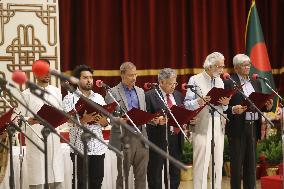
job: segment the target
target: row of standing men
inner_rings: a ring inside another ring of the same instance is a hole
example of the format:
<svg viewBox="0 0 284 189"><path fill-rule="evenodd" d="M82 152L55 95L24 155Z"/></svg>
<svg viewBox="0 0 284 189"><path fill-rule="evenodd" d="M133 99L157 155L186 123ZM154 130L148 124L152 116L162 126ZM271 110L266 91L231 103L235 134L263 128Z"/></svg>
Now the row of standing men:
<svg viewBox="0 0 284 189"><path fill-rule="evenodd" d="M238 92L232 97L219 99L220 105L215 107L221 112L227 114L230 121L226 126L226 122L218 113L214 114L215 145L214 149L215 163L215 188L221 189L225 124L229 140L231 163L231 189L240 189L242 178L245 189L253 189L255 185L255 167L254 152L257 136L257 129L260 125L260 116L256 113L246 112L247 107L239 105L245 98ZM128 184L124 184L124 177L128 180L130 167L133 166L135 189L157 189L162 188L162 169L166 173L165 159L150 149L136 137L120 126L112 126L109 144L124 152L124 161L117 156L117 167L118 173L116 181L116 189L128 188ZM205 95L214 87L232 89L234 84L229 81L223 81L220 77L223 71L225 58L220 52L213 52L206 57L203 65L204 71L190 78L188 84L196 86L196 91L205 99L201 99L189 89L185 97L175 89L177 85L177 75L174 69L166 68L159 71L158 78L159 85L158 90L169 107L176 105L184 105L186 109L195 110L209 102L211 98ZM113 96L120 104L121 108L124 112L136 108L153 113L158 112L165 108L163 103L153 89L146 92L135 85L137 76L136 66L130 62L125 62L120 66L121 82L110 90ZM209 112L209 108L205 107L191 123L193 130L192 134L193 152L193 184L195 189L207 189L207 177L211 154L212 119ZM165 127L167 120L164 116L158 116L146 125L138 126L144 136L164 150L167 148L166 134L168 138L169 153L177 159L181 159L184 138L182 132L169 125L167 132ZM50 188L62 189L64 178L63 158L59 138L54 134L50 134L48 138L48 176ZM101 187L104 175L104 160L107 147L96 139L92 138L88 143L89 173L89 188L96 189ZM76 91L93 101L101 105L114 101L108 93L104 98L99 94L92 91L93 87L93 70L85 65L79 65L73 71L73 76L80 79ZM44 156L27 140L27 151L26 155L29 171L28 180L30 189L42 189L44 182ZM261 86L259 82L250 80L248 76L251 64L249 57L244 54L237 54L232 61L236 73L232 77L241 87L246 96L255 91L261 93ZM68 93L63 99L59 89L49 84L50 80L50 73L42 77L36 77L38 85L48 91L50 95L44 95L45 99L56 107L68 112L74 109L79 97L74 93ZM107 118L95 112L91 113L85 112L79 119L81 124L87 127L103 140L102 127L109 125ZM26 102L35 113L45 104L27 88L23 93ZM70 141L83 153L83 145L81 139L82 130L70 123ZM180 182L180 170L170 163L169 167L170 183L170 189L178 189ZM83 159L71 152L71 157L74 162L76 157L77 183L78 189L83 186ZM26 112L25 116L29 123L39 135L43 126L20 106L21 112ZM41 144L40 140L30 128L26 127L26 132L36 143ZM268 100L265 107L266 111L271 110L273 102ZM115 116L120 116L121 111L116 111ZM165 181L168 181L165 174Z"/></svg>

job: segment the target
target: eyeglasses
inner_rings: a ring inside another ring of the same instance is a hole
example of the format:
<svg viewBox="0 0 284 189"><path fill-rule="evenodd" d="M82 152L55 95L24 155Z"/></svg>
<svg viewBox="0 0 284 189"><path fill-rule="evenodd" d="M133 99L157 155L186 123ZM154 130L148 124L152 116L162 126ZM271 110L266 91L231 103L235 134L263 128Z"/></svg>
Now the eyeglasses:
<svg viewBox="0 0 284 189"><path fill-rule="evenodd" d="M252 64L250 63L248 64L242 64L239 66L244 67L251 67Z"/></svg>
<svg viewBox="0 0 284 189"><path fill-rule="evenodd" d="M216 65L214 66L218 69L224 69L226 67L223 65Z"/></svg>
<svg viewBox="0 0 284 189"><path fill-rule="evenodd" d="M166 83L167 85L176 87L178 84L177 82L173 83Z"/></svg>

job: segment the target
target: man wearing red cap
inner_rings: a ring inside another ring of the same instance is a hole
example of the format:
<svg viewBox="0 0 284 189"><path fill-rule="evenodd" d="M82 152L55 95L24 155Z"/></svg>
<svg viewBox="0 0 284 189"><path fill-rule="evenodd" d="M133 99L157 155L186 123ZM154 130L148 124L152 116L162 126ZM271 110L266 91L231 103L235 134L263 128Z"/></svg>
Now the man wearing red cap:
<svg viewBox="0 0 284 189"><path fill-rule="evenodd" d="M48 165L48 179L49 187L53 189L63 189L64 173L63 160L63 156L61 147L60 143L60 139L56 134L50 133L47 139ZM45 172L44 161L44 154L40 151L28 140L26 142L26 156L28 173L28 183L30 189L42 189L45 182L45 177L44 170ZM42 76L36 76L36 84L43 89L48 92L44 94L43 98L55 107L60 109L62 104L62 97L60 89L49 84L50 80L50 74L48 73ZM26 127L26 134L37 144L43 148L44 146L43 142L38 136L42 137L41 131L44 126L39 124L38 120L35 119L30 112L27 112L23 106L19 107L20 112L24 115L30 125L32 126L33 130L29 127ZM38 112L45 103L42 99L37 96L28 88L22 92L25 102L34 113ZM50 64L48 60L38 60L43 61Z"/></svg>

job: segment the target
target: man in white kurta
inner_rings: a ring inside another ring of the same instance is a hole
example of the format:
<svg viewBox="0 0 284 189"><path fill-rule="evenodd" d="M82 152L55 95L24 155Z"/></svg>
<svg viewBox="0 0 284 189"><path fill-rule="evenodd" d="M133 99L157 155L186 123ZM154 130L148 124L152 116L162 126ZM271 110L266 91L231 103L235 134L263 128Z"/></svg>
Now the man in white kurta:
<svg viewBox="0 0 284 189"><path fill-rule="evenodd" d="M63 189L62 183L64 180L64 171L63 154L61 148L60 142L60 138L56 135L51 132L47 139L48 165L48 182L51 189ZM28 183L31 189L42 189L45 182L44 154L40 151L28 140L26 140L26 155L28 174ZM44 98L55 107L60 109L62 102L62 97L61 92L58 88L48 84L50 80L50 73L40 78L37 78L37 84L51 95L45 94ZM37 134L42 137L41 131L44 126L39 124L37 120L34 119L31 113L26 111L25 107L19 107L19 109L28 121L34 130L33 131L30 127L26 126L26 134L37 144L44 150L44 144L42 140L38 138ZM27 89L22 92L25 102L34 113L37 113L44 104L44 101L35 95L31 93L30 89ZM36 131L37 135L33 132Z"/></svg>
<svg viewBox="0 0 284 189"><path fill-rule="evenodd" d="M194 189L207 189L207 177L211 153L212 125L212 118L207 105L197 116L197 123L194 127L193 138L193 181ZM224 66L224 57L221 53L215 52L208 55L203 65L205 70L202 73L192 76L189 80L188 84L197 86L195 88L198 94L204 97L204 100L201 99L194 93L189 89L188 90L185 99L184 104L187 109L195 110L204 105L205 101L210 102L211 98L205 95L214 87L224 88L224 84L220 76L223 70ZM221 189L222 171L223 157L224 135L224 126L225 122L223 118L215 111L214 118L214 136L215 146L214 150L215 164L215 178L215 189ZM214 107L221 112L227 109L230 98L220 98L219 101L220 105ZM210 175L211 179L213 177Z"/></svg>

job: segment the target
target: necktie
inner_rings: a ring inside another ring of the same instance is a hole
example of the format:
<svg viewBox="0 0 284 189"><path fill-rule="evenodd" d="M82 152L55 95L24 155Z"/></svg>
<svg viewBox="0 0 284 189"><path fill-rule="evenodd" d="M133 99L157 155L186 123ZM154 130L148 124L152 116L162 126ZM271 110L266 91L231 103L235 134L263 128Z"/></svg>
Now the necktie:
<svg viewBox="0 0 284 189"><path fill-rule="evenodd" d="M168 107L171 108L173 105L173 103L171 99L170 98L170 94L166 94L166 98ZM173 127L175 135L176 133L177 135L180 131L181 130L177 127Z"/></svg>
<svg viewBox="0 0 284 189"><path fill-rule="evenodd" d="M171 99L170 98L170 94L166 94L166 98L168 107L171 108L173 105L173 103Z"/></svg>

